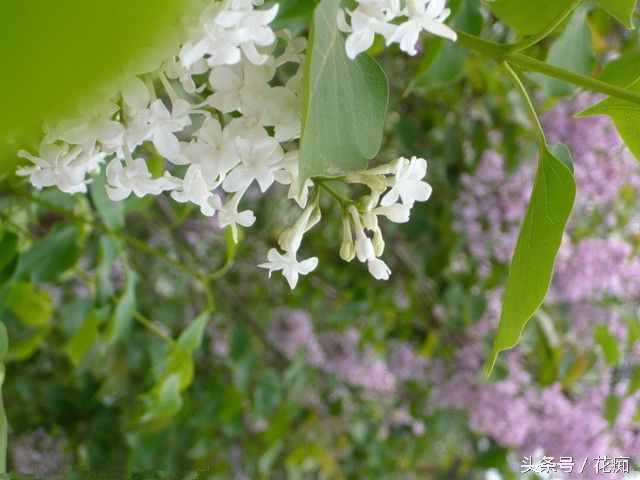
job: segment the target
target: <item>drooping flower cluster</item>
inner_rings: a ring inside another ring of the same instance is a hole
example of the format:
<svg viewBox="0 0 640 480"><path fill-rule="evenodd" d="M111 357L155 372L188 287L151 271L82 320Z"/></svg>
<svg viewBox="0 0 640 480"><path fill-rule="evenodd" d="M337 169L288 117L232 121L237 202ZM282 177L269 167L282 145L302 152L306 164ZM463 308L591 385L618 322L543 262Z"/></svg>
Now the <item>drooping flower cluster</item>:
<svg viewBox="0 0 640 480"><path fill-rule="evenodd" d="M208 217L216 216L220 228L230 227L237 242L239 227L251 227L256 219L253 211L239 207L248 190L256 187L263 195L276 183L289 186L288 196L304 210L298 220L279 237L281 251L270 249L268 261L260 266L272 272L281 271L293 289L301 276L317 268L317 257L298 260L304 234L320 221L320 182L299 178L298 141L301 135L302 79L306 45L305 38L294 38L288 31L274 32L270 25L278 14L278 4L263 9L261 0L228 0L213 3L203 15L199 27L175 55L164 62L156 72L125 81L118 95L89 114L47 127L38 155L23 151L18 154L32 163L18 170L19 175L28 177L36 188L56 186L65 193L85 193L93 175L98 174L106 163L106 192L112 201L122 201L133 195L140 197L168 193L175 202L191 204ZM426 160L401 158L391 164L350 175L347 182L368 185L371 194L356 201L340 201L344 212L344 231L341 255L347 262L357 257L377 279L387 279L391 271L381 259L384 243L378 221L380 215L394 222L407 222L413 203L428 200L431 189L423 180L427 167ZM425 10L417 2L408 2L407 12ZM433 2L423 15L430 15L438 2Z"/></svg>
<svg viewBox="0 0 640 480"><path fill-rule="evenodd" d="M352 11L341 11L338 20L339 28L343 31L349 33L346 43L347 54L352 60L373 45L376 34L381 35L385 40L387 46L397 42L401 49L408 54L413 56L418 53L417 47L420 35L423 31L454 41L458 38L456 32L443 23L451 13L446 6L446 0L407 0L403 2L399 0L358 0L356 8ZM351 22L347 23L347 14Z"/></svg>

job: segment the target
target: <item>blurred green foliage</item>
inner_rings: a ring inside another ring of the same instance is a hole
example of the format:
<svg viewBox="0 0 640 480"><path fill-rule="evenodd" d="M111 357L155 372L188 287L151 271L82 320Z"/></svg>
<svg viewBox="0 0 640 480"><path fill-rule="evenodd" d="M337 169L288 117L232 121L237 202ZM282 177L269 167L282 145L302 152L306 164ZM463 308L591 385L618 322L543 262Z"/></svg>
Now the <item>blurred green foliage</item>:
<svg viewBox="0 0 640 480"><path fill-rule="evenodd" d="M63 115L70 114L81 105L86 108L88 104L104 98L113 92L115 82L124 75L142 73L153 68L156 60L163 58L185 33L185 27L198 11L199 0L61 0L53 2L48 0L4 0L0 6L0 56L2 60L2 74L0 78L0 100L4 113L0 119L0 173L15 166L15 152L26 145L37 146L43 122L59 119Z"/></svg>

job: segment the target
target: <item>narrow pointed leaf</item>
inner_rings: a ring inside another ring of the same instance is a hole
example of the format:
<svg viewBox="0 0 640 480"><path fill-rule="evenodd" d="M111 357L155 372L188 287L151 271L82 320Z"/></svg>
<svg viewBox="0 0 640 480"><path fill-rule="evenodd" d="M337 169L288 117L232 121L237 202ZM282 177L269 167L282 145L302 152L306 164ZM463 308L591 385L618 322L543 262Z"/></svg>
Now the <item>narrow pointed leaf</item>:
<svg viewBox="0 0 640 480"><path fill-rule="evenodd" d="M493 353L487 365L487 371L491 372L500 352L512 348L517 345L527 323L543 302L551 281L556 257L561 244L563 233L574 204L576 192L575 179L570 168L571 158L568 149L563 144L550 149L545 147L542 151L528 210L523 223L513 257L503 301L500 323L494 345Z"/></svg>

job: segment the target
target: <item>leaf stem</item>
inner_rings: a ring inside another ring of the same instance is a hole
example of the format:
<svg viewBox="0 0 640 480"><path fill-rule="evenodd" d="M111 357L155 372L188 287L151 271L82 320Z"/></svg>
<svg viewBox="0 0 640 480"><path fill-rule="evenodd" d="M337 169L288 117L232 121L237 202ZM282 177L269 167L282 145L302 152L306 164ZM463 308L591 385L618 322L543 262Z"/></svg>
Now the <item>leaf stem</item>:
<svg viewBox="0 0 640 480"><path fill-rule="evenodd" d="M591 91L601 93L640 105L640 94L631 91L596 79L591 77L579 74L554 66L518 52L511 52L509 45L500 44L482 39L476 36L467 34L463 32L458 32L458 42L463 47L490 57L499 62L507 62L513 67L524 70L535 72L573 84Z"/></svg>
<svg viewBox="0 0 640 480"><path fill-rule="evenodd" d="M335 199L336 199L343 209L345 209L354 202L352 200L342 195L334 190L334 189L327 185L325 181L318 179L314 180L318 187L323 189L329 193Z"/></svg>
<svg viewBox="0 0 640 480"><path fill-rule="evenodd" d="M173 344L174 340L161 329L153 322L140 313L135 311L134 318L151 332L161 338L169 344Z"/></svg>
<svg viewBox="0 0 640 480"><path fill-rule="evenodd" d="M540 42L556 30L566 19L582 2L582 0L573 0L566 9L561 12L548 26L538 33L524 38L515 44L510 45L510 51L515 52L524 51Z"/></svg>
<svg viewBox="0 0 640 480"><path fill-rule="evenodd" d="M504 67L512 78L518 89L521 93L524 100L527 105L527 109L532 122L535 128L538 140L543 148L546 144L546 137L538 116L534 105L519 75L506 60L503 64Z"/></svg>

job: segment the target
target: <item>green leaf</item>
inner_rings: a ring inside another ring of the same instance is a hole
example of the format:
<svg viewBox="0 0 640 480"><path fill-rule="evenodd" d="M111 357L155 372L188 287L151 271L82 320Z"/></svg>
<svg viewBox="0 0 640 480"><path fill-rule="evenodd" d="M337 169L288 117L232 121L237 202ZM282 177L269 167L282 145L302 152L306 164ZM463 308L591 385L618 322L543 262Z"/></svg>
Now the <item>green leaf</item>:
<svg viewBox="0 0 640 480"><path fill-rule="evenodd" d="M587 22L587 15L590 8L585 6L577 9L573 14L562 34L555 40L550 48L546 61L552 65L585 75L591 75L595 62L595 58L591 31ZM537 75L536 78L549 96L562 96L571 94L576 90L575 86L547 76Z"/></svg>
<svg viewBox="0 0 640 480"><path fill-rule="evenodd" d="M295 33L304 29L309 25L313 12L315 6L313 2L304 0L278 0L279 7L278 16L272 24L272 27L277 30L287 29Z"/></svg>
<svg viewBox="0 0 640 480"><path fill-rule="evenodd" d="M302 178L317 176L331 177L366 168L369 160L376 156L381 146L389 95L388 83L385 74L376 61L363 52L353 61L346 56L343 35L337 28L337 16L341 0L323 0L315 9L305 72L303 126L300 150L300 174Z"/></svg>
<svg viewBox="0 0 640 480"><path fill-rule="evenodd" d="M606 64L599 78L602 81L618 86L625 87L633 83L638 77L638 73L640 70L640 51L636 49L632 49Z"/></svg>
<svg viewBox="0 0 640 480"><path fill-rule="evenodd" d="M48 326L50 323L53 311L53 302L49 294L45 291L40 289L34 284L25 282L18 282L11 285L6 301L7 306L10 311L27 326L40 328Z"/></svg>
<svg viewBox="0 0 640 480"><path fill-rule="evenodd" d="M79 229L75 226L62 226L55 229L44 238L36 242L31 249L21 256L15 276L20 279L29 279L34 282L46 282L54 280L61 274L75 265L81 253L79 246Z"/></svg>
<svg viewBox="0 0 640 480"><path fill-rule="evenodd" d="M124 208L124 203L111 201L106 193L105 187L106 177L106 169L103 169L99 175L93 177L90 187L90 193L94 204L102 221L110 230L118 230L123 228L125 223Z"/></svg>
<svg viewBox="0 0 640 480"><path fill-rule="evenodd" d="M9 340L7 331L6 327L3 322L0 321L0 363L3 363L9 351Z"/></svg>
<svg viewBox="0 0 640 480"><path fill-rule="evenodd" d="M4 74L0 79L0 103L5 111L12 114L0 116L0 169L9 169L16 162L15 152L23 146L37 147L43 121L53 120L112 94L123 76L143 73L151 70L176 47L186 28L201 10L203 0L66 0L53 2L46 0L25 1L9 0L0 3L0 56Z"/></svg>
<svg viewBox="0 0 640 480"><path fill-rule="evenodd" d="M0 239L0 271L4 270L10 263L14 260L18 253L17 249L18 245L18 237L14 234L10 232L5 232Z"/></svg>
<svg viewBox="0 0 640 480"><path fill-rule="evenodd" d="M488 4L492 11L502 22L511 27L523 35L532 35L540 32L549 25L564 11L568 9L574 0L496 0L489 3Z"/></svg>
<svg viewBox="0 0 640 480"><path fill-rule="evenodd" d="M613 425L616 421L620 412L621 400L617 395L611 394L606 397L604 408L604 418L608 421L610 425Z"/></svg>
<svg viewBox="0 0 640 480"><path fill-rule="evenodd" d="M205 329L209 319L209 313L205 312L192 322L189 327L183 331L177 341L173 346L167 358L167 362L165 370L165 375L179 373L181 380L181 388L186 389L191 383L193 379L193 372L194 368L193 361L193 355L200 346L203 338Z"/></svg>
<svg viewBox="0 0 640 480"><path fill-rule="evenodd" d="M98 297L101 302L106 302L114 295L115 289L111 277L114 264L118 257L119 249L119 243L110 236L101 236L100 241L97 266L96 271L97 291Z"/></svg>
<svg viewBox="0 0 640 480"><path fill-rule="evenodd" d="M527 323L543 302L550 284L556 257L560 246L564 230L574 204L576 192L576 183L570 167L571 161L570 153L566 146L558 145L550 149L546 147L542 149L540 160L527 213L524 220L512 260L503 301L500 323L492 355L487 366L490 373L500 352L516 346Z"/></svg>
<svg viewBox="0 0 640 480"><path fill-rule="evenodd" d="M193 354L201 346L206 326L210 317L210 312L204 312L191 323L181 334L176 342L172 343L162 366L156 384L145 396L146 410L140 421L147 423L152 422L161 422L176 414L182 407L181 392L187 389L193 380L194 368Z"/></svg>
<svg viewBox="0 0 640 480"><path fill-rule="evenodd" d="M595 105L584 110L577 115L579 117L585 117L597 115L607 115L611 117L620 135L624 140L626 145L639 160L640 158L640 105L621 99L610 97ZM629 90L636 92L640 92L640 78L638 78L629 86Z"/></svg>
<svg viewBox="0 0 640 480"><path fill-rule="evenodd" d="M616 337L612 335L607 327L602 324L595 329L594 338L596 342L602 349L606 361L608 365L613 366L617 365L620 360L620 353Z"/></svg>
<svg viewBox="0 0 640 480"><path fill-rule="evenodd" d="M85 319L83 323L74 336L68 341L64 347L64 351L71 361L73 365L77 367L91 350L98 340L99 336L99 327L103 320L102 316L96 310L92 310Z"/></svg>
<svg viewBox="0 0 640 480"><path fill-rule="evenodd" d="M640 388L640 366L635 366L632 371L629 382L627 391L627 395L630 396L636 393Z"/></svg>
<svg viewBox="0 0 640 480"><path fill-rule="evenodd" d="M49 334L50 330L49 328L44 328L37 331L27 338L22 340L13 342L10 347L6 360L9 362L19 362L26 361L36 353L45 342Z"/></svg>
<svg viewBox="0 0 640 480"><path fill-rule="evenodd" d="M210 316L209 312L204 312L189 325L181 334L177 342L177 346L190 354L196 351L201 345L205 330L207 324Z"/></svg>
<svg viewBox="0 0 640 480"><path fill-rule="evenodd" d="M633 14L636 8L637 0L597 0L597 4L603 9L622 23L628 28L634 28L633 21Z"/></svg>
<svg viewBox="0 0 640 480"><path fill-rule="evenodd" d="M133 270L127 270L127 281L125 290L117 304L113 315L108 326L107 337L109 345L113 345L120 340L125 337L129 330L137 307L135 289L138 282L138 276Z"/></svg>
<svg viewBox="0 0 640 480"><path fill-rule="evenodd" d="M145 398L147 408L141 419L142 423L161 422L175 415L182 408L183 402L181 395L180 376L176 374L167 377L149 394Z"/></svg>

